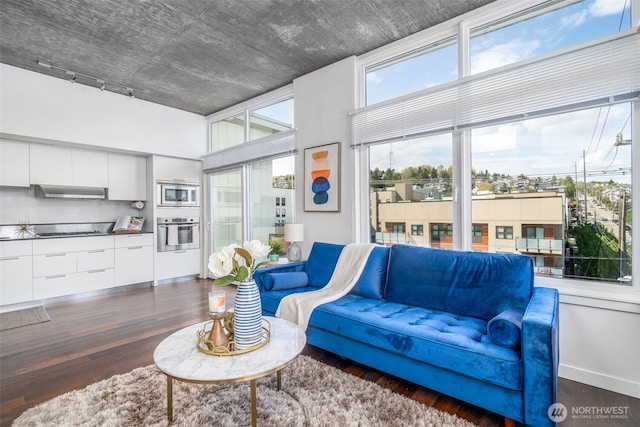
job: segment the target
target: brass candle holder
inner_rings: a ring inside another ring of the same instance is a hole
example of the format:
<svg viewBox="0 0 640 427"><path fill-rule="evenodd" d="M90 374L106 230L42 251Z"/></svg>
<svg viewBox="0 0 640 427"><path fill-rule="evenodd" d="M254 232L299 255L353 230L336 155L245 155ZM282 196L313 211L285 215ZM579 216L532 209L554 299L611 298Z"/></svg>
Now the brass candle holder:
<svg viewBox="0 0 640 427"><path fill-rule="evenodd" d="M212 321L204 323L203 327L196 332L198 338L197 347L201 352L212 355L221 356L231 356L246 353L257 349L267 344L270 340L270 334L271 326L267 319L262 318L262 330L260 334L260 342L251 347L239 350L235 349L234 326L234 311L232 307L226 313L208 313L208 316Z"/></svg>
<svg viewBox="0 0 640 427"><path fill-rule="evenodd" d="M208 313L208 317L213 321L212 328L205 342L210 351L214 351L218 348L226 348L228 340L222 321L225 317L227 313Z"/></svg>

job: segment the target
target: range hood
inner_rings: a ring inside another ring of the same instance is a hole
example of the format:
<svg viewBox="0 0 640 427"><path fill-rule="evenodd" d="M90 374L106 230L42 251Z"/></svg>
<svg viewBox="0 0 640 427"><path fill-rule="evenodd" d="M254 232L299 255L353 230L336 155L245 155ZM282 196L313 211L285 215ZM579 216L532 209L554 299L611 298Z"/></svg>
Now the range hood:
<svg viewBox="0 0 640 427"><path fill-rule="evenodd" d="M35 195L39 198L50 198L73 199L106 199L106 192L105 188L95 187L73 186L45 185L35 185Z"/></svg>

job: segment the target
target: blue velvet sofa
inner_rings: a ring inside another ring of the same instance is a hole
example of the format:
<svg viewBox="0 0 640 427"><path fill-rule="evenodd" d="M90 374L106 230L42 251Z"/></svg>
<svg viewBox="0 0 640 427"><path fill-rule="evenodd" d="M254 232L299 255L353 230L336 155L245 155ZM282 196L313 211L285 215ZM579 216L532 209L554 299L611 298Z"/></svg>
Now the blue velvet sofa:
<svg viewBox="0 0 640 427"><path fill-rule="evenodd" d="M374 248L357 283L349 294L335 301L318 306L312 313L307 331L308 343L344 357L464 401L504 416L506 425L514 421L533 426L554 425L547 413L557 396L558 340L558 294L555 289L534 287L531 258L521 255L455 251L404 245ZM281 298L292 293L316 290L326 285L332 274L343 245L315 242L307 261L287 264L256 270L254 277L261 291L263 314L274 316Z"/></svg>

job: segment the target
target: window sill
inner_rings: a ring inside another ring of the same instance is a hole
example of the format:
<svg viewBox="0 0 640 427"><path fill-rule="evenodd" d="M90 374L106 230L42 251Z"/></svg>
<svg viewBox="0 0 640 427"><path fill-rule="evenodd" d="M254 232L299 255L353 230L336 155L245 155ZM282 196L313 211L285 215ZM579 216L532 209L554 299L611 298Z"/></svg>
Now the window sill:
<svg viewBox="0 0 640 427"><path fill-rule="evenodd" d="M640 314L640 288L632 286L611 284L599 282L562 279L556 279L541 277L535 277L535 285L553 288L557 289L560 294L560 302L563 303L600 308L617 310Z"/></svg>

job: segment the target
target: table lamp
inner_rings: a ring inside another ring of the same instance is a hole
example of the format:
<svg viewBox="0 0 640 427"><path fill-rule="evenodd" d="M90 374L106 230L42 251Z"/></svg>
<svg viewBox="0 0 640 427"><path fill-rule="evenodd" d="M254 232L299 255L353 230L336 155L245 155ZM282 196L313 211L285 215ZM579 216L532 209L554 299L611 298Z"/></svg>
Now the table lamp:
<svg viewBox="0 0 640 427"><path fill-rule="evenodd" d="M284 231L284 240L291 243L288 249L287 256L288 260L292 262L295 261L300 261L302 258L302 252L300 247L296 243L304 240L304 235L303 224L285 224Z"/></svg>

